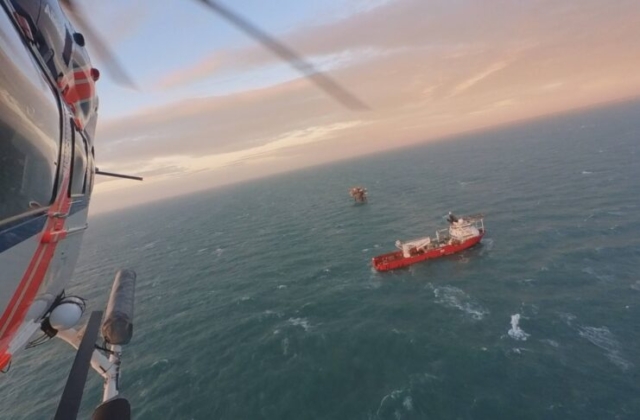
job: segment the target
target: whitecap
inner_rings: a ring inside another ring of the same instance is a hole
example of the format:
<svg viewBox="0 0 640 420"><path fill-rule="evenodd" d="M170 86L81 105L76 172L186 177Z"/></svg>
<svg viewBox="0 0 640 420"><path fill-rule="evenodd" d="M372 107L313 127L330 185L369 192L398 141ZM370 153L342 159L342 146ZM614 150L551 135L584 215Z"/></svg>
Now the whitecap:
<svg viewBox="0 0 640 420"><path fill-rule="evenodd" d="M511 316L511 329L509 329L508 334L513 339L521 341L526 341L530 335L525 332L520 328L519 323L521 317L520 314L515 314Z"/></svg>
<svg viewBox="0 0 640 420"><path fill-rule="evenodd" d="M458 288L451 286L434 287L433 291L436 298L436 302L446 307L459 309L469 315L476 320L482 320L489 312L489 311L473 301L465 292ZM428 285L424 287L432 287L434 286Z"/></svg>
<svg viewBox="0 0 640 420"><path fill-rule="evenodd" d="M557 348L560 346L558 342L554 340L548 339L543 339L539 341L541 341L555 348Z"/></svg>
<svg viewBox="0 0 640 420"><path fill-rule="evenodd" d="M294 326L298 326L302 327L305 331L309 331L311 327L311 326L306 318L288 318L288 323Z"/></svg>
<svg viewBox="0 0 640 420"><path fill-rule="evenodd" d="M287 285L278 285L278 286L277 288L281 290L284 289L288 288L287 287Z"/></svg>
<svg viewBox="0 0 640 420"><path fill-rule="evenodd" d="M584 175L589 175L594 173L590 171L589 171L582 171L583 176Z"/></svg>
<svg viewBox="0 0 640 420"><path fill-rule="evenodd" d="M275 317L280 318L283 316L282 313L268 309L264 311L263 314L266 317Z"/></svg>
<svg viewBox="0 0 640 420"><path fill-rule="evenodd" d="M413 375L412 378L416 378L418 383L422 383L431 381L436 380L441 380L436 376L432 374L426 372L421 374Z"/></svg>
<svg viewBox="0 0 640 420"><path fill-rule="evenodd" d="M637 281L633 284L630 286L633 290L640 291L640 280Z"/></svg>
<svg viewBox="0 0 640 420"><path fill-rule="evenodd" d="M376 417L380 418L381 411L386 413L393 409L396 404L395 400L396 401L401 395L404 391L402 390L394 390L389 394L384 396L381 401L378 409L376 413ZM400 412L396 409L392 412L396 418L399 418Z"/></svg>
<svg viewBox="0 0 640 420"><path fill-rule="evenodd" d="M403 405L407 411L412 411L413 409L413 402L411 396L407 396L403 401Z"/></svg>
<svg viewBox="0 0 640 420"><path fill-rule="evenodd" d="M614 276L606 274L602 274L595 271L593 268L589 267L584 267L581 271L594 277L598 280L605 282L610 282L614 280L615 280Z"/></svg>
<svg viewBox="0 0 640 420"><path fill-rule="evenodd" d="M535 279L528 278L526 279L518 280L519 283L531 286L533 286L536 281Z"/></svg>
<svg viewBox="0 0 640 420"><path fill-rule="evenodd" d="M375 418L392 418L401 419L405 417L405 414L412 412L414 408L413 403L413 399L411 395L411 389L403 389L401 390L394 390L389 394L384 396L381 401L375 416Z"/></svg>

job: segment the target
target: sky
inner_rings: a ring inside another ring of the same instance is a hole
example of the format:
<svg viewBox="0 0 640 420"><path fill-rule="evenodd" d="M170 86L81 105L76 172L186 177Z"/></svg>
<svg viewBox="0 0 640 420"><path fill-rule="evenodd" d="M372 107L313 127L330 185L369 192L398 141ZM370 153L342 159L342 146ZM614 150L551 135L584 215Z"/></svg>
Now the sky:
<svg viewBox="0 0 640 420"><path fill-rule="evenodd" d="M96 30L102 35L139 88L134 90L118 86L105 70L98 84L100 107L95 146L98 166L103 170L145 176L145 182L104 179L94 187L91 212L97 213L311 166L430 141L461 133L640 95L640 3L636 0L367 0L279 1L241 0L221 2L289 46L368 105L368 110L351 110L333 100L288 65L194 0L87 0L81 3ZM102 68L100 58L93 55L94 66Z"/></svg>

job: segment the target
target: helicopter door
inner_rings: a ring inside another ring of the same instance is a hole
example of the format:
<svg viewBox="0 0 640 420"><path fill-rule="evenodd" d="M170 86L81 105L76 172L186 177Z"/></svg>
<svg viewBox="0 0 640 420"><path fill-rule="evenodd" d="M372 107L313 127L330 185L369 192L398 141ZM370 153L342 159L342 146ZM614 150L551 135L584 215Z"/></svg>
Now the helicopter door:
<svg viewBox="0 0 640 420"><path fill-rule="evenodd" d="M57 296L62 290L67 280L72 277L75 264L79 255L83 233L87 227L88 201L89 192L88 188L89 178L88 173L91 161L88 155L87 141L82 132L77 130L72 119L68 119L65 129L70 131L71 145L71 157L70 180L67 193L71 199L71 204L68 215L65 220L64 229L66 233L64 240L58 242L55 251L55 255L51 262L50 270L58 274L49 281L46 288L47 296Z"/></svg>

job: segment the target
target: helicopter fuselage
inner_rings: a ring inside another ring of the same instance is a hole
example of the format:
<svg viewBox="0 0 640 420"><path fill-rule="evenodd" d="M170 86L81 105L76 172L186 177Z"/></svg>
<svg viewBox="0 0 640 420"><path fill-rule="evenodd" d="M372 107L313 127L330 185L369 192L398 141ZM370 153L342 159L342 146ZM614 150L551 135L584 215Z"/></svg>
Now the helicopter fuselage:
<svg viewBox="0 0 640 420"><path fill-rule="evenodd" d="M98 102L95 93L95 82L100 74L91 67L82 36L77 34L56 1L0 0L0 176L0 369L5 369L13 356L27 345L55 301L63 292L73 273L80 251L82 238L86 225L95 171L93 144Z"/></svg>

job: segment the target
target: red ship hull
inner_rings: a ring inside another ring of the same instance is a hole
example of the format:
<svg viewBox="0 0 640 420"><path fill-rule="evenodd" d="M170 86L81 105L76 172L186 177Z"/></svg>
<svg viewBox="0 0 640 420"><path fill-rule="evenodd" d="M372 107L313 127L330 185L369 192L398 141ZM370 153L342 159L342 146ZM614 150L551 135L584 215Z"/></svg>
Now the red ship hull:
<svg viewBox="0 0 640 420"><path fill-rule="evenodd" d="M482 229L479 235L475 236L457 244L444 244L440 246L409 257L405 257L402 251L398 251L377 256L372 259L373 267L378 271L387 271L404 267L423 261L457 253L474 246L480 242L485 233Z"/></svg>

